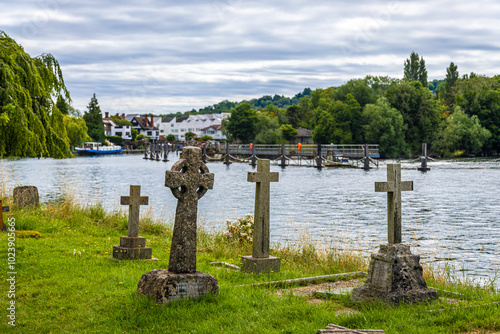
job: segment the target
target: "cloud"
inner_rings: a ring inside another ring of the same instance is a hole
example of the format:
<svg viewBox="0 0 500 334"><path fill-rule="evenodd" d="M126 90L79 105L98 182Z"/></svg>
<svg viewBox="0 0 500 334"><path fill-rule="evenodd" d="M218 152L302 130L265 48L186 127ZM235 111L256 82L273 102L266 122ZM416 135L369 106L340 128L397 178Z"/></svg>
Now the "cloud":
<svg viewBox="0 0 500 334"><path fill-rule="evenodd" d="M188 1L119 1L20 0L0 7L1 27L33 56L50 52L59 60L76 108L84 110L94 91L104 112L151 112L164 113L196 109L227 99L232 101L276 94L291 96L307 87L315 88L339 85L352 78L363 77L368 74L401 77L404 61L413 50L425 58L430 78L443 78L450 60L458 64L460 73L476 72L487 75L500 73L500 55L496 28L500 4L486 0L472 2L444 0L439 2L421 1L319 1L311 2L299 0L265 2L236 0Z"/></svg>

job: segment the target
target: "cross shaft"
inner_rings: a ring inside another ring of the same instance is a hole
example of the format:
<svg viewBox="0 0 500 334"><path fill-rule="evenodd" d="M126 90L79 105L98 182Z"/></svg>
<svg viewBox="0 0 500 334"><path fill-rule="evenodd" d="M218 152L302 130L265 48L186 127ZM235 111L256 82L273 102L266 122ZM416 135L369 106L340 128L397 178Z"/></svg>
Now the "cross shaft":
<svg viewBox="0 0 500 334"><path fill-rule="evenodd" d="M257 161L257 172L248 172L247 182L255 182L256 184L253 239L253 245L252 256L255 258L264 258L269 257L270 221L270 182L279 182L279 173L275 172L270 172L270 160L264 159Z"/></svg>
<svg viewBox="0 0 500 334"><path fill-rule="evenodd" d="M387 200L388 230L388 243L402 243L401 206L401 191L413 191L413 181L401 181L401 164L387 164L387 182L375 182L375 192L387 192Z"/></svg>

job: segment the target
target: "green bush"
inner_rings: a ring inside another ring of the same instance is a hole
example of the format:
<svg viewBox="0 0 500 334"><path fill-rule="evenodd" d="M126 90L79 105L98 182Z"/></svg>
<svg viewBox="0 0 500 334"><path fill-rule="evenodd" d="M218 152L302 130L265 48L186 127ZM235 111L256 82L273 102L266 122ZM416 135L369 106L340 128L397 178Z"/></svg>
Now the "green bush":
<svg viewBox="0 0 500 334"><path fill-rule="evenodd" d="M253 217L248 213L244 218L239 218L235 221L228 219L226 221L227 229L224 233L224 236L230 240L239 243L250 243L253 241L253 237L254 221Z"/></svg>
<svg viewBox="0 0 500 334"><path fill-rule="evenodd" d="M116 145L121 145L123 142L123 138L120 136L106 136L106 139L112 143Z"/></svg>

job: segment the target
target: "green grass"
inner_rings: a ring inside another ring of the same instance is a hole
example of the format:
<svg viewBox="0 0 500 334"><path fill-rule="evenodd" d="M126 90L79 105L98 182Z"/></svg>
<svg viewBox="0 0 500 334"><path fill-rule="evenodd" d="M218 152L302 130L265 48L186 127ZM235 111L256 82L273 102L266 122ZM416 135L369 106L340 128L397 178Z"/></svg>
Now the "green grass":
<svg viewBox="0 0 500 334"><path fill-rule="evenodd" d="M12 208L12 212L5 214L5 219L15 217L17 230L31 230L41 232L42 238L16 238L16 329L7 324L6 311L1 312L0 332L39 333L313 333L331 323L353 328L383 329L388 333L458 333L473 330L477 333L500 330L500 307L489 304L500 299L493 289L464 284L452 284L446 276L426 269L428 284L443 289L460 293L465 296L454 305L442 302L422 305L404 305L396 308L385 305L353 305L347 297L314 302L309 298L287 293L282 296L275 294L273 287L234 287L243 284L355 271L366 269L366 261L355 252L321 251L309 241L297 246L279 246L271 253L282 258L282 269L280 273L258 274L246 274L222 267L211 267L208 262L221 261L239 264L240 255L251 255L251 245L231 244L221 235L200 230L198 236L198 270L214 275L219 282L220 296L209 295L194 301L184 301L158 305L147 297L136 295L137 284L142 274L154 269L167 268L172 229L170 225L154 221L148 217L142 218L140 235L147 238L147 246L153 247L153 255L158 261L134 261L116 262L105 259L112 254L112 248L127 231L127 216L122 212L107 213L101 206L79 207L69 199L63 199L52 205L43 205L37 210L23 210ZM5 282L7 270L7 233L0 233L0 257L3 263L0 278ZM7 285L0 285L2 311L7 309ZM3 205L11 204L7 198Z"/></svg>

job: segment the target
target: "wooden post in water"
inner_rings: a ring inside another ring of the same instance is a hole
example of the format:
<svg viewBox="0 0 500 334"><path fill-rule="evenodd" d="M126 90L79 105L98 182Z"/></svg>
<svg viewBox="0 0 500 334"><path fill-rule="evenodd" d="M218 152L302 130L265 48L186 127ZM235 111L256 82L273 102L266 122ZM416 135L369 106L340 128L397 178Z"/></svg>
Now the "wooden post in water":
<svg viewBox="0 0 500 334"><path fill-rule="evenodd" d="M165 142L164 147L163 146L164 150L163 162L168 162L168 150L169 146L168 142Z"/></svg>
<svg viewBox="0 0 500 334"><path fill-rule="evenodd" d="M155 158L158 162L160 160L160 156L161 150L160 152L161 143L159 139L157 139L156 142L156 153Z"/></svg>
<svg viewBox="0 0 500 334"><path fill-rule="evenodd" d="M207 158L206 149L206 141L203 145L202 158L202 162L205 163L206 163L206 156Z"/></svg>
<svg viewBox="0 0 500 334"><path fill-rule="evenodd" d="M224 164L229 165L231 164L229 153L229 142L226 142L226 151Z"/></svg>
<svg viewBox="0 0 500 334"><path fill-rule="evenodd" d="M280 164L279 166L283 168L287 167L286 166L286 161L285 148L285 144L282 144L281 147L281 151Z"/></svg>
<svg viewBox="0 0 500 334"><path fill-rule="evenodd" d="M363 169L366 170L367 170L371 169L370 164L370 159L369 155L368 144L364 144L364 165Z"/></svg>
<svg viewBox="0 0 500 334"><path fill-rule="evenodd" d="M421 163L421 167L418 168L419 172L420 171L426 172L427 171L431 169L427 167L427 158L428 160L427 151L427 143L422 143L422 150Z"/></svg>
<svg viewBox="0 0 500 334"><path fill-rule="evenodd" d="M257 164L257 159L255 149L255 144L254 146L252 142L250 145L252 154L251 157L251 161L250 165L253 167L255 167Z"/></svg>
<svg viewBox="0 0 500 334"><path fill-rule="evenodd" d="M148 144L150 143L145 143L144 148L144 158L142 159L148 159Z"/></svg>
<svg viewBox="0 0 500 334"><path fill-rule="evenodd" d="M322 163L322 159L321 144L318 144L317 157L317 163L316 168L321 169L323 168Z"/></svg>

